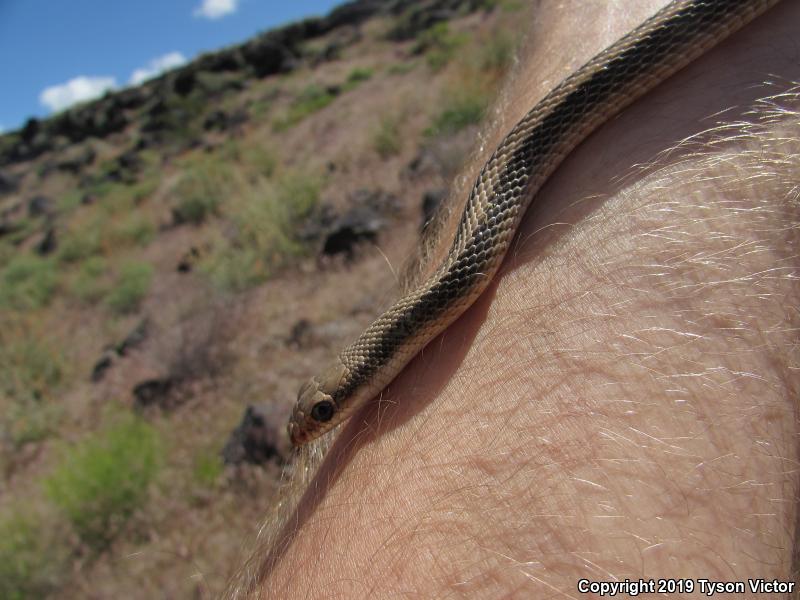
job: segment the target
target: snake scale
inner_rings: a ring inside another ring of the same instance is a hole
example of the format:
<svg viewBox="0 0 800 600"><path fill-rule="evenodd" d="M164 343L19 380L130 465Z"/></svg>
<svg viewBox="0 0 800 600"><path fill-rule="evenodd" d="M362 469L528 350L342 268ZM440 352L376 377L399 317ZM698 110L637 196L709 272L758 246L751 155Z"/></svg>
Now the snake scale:
<svg viewBox="0 0 800 600"><path fill-rule="evenodd" d="M295 447L309 442L346 420L353 412L382 391L417 353L460 316L483 292L499 268L525 212L544 183L573 148L615 114L776 3L778 0L678 0L668 5L568 77L541 100L513 127L481 170L467 200L448 254L434 274L384 312L350 345L343 350L333 364L302 386L288 426L288 434Z"/></svg>

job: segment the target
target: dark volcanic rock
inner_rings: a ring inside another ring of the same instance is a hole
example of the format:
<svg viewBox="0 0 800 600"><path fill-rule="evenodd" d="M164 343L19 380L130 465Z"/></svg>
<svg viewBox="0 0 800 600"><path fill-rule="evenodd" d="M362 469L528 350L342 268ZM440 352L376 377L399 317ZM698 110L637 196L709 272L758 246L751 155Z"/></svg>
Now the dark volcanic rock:
<svg viewBox="0 0 800 600"><path fill-rule="evenodd" d="M292 71L296 63L296 58L289 48L277 40L268 36L263 36L245 45L242 50L242 54L245 60L251 67L256 76L261 77Z"/></svg>
<svg viewBox="0 0 800 600"><path fill-rule="evenodd" d="M177 266L177 271L181 273L187 273L191 272L194 266L200 257L200 250L193 245L180 259Z"/></svg>
<svg viewBox="0 0 800 600"><path fill-rule="evenodd" d="M53 204L52 200L45 196L41 195L37 195L30 199L27 204L28 215L33 218L51 214L53 210Z"/></svg>
<svg viewBox="0 0 800 600"><path fill-rule="evenodd" d="M14 193L18 188L19 184L18 180L7 174L0 172L0 195Z"/></svg>
<svg viewBox="0 0 800 600"><path fill-rule="evenodd" d="M176 385L175 381L169 378L154 378L139 383L133 388L134 402L134 408L140 410L155 406L165 407L168 405L170 393Z"/></svg>
<svg viewBox="0 0 800 600"><path fill-rule="evenodd" d="M192 68L184 68L177 72L173 81L173 88L175 92L181 96L186 96L193 90L196 84L196 71Z"/></svg>
<svg viewBox="0 0 800 600"><path fill-rule="evenodd" d="M238 71L244 66L245 62L239 48L234 48L206 54L198 58L196 62L198 70L213 72Z"/></svg>
<svg viewBox="0 0 800 600"><path fill-rule="evenodd" d="M149 320L145 317L138 323L134 329L130 331L126 337L119 343L115 346L114 351L120 356L126 356L129 352L142 344L147 338L149 332L150 324Z"/></svg>
<svg viewBox="0 0 800 600"><path fill-rule="evenodd" d="M57 169L75 174L79 173L85 168L92 164L96 157L96 152L90 146L85 148L70 148L61 158L56 161L55 166Z"/></svg>
<svg viewBox="0 0 800 600"><path fill-rule="evenodd" d="M27 143L31 143L41 130L40 121L35 118L29 118L20 131L20 137L23 142Z"/></svg>
<svg viewBox="0 0 800 600"><path fill-rule="evenodd" d="M304 318L299 320L294 324L286 341L287 347L297 350L305 349L311 347L313 344L313 324L309 320Z"/></svg>
<svg viewBox="0 0 800 600"><path fill-rule="evenodd" d="M52 253L57 247L57 240L54 226L49 226L41 240L36 244L35 251L41 255L47 255Z"/></svg>
<svg viewBox="0 0 800 600"><path fill-rule="evenodd" d="M327 235L323 243L322 254L328 256L342 255L349 260L354 259L356 247L364 242L375 242L380 231L385 226L385 222L379 213L367 206L359 206L353 208L338 219Z"/></svg>
<svg viewBox="0 0 800 600"><path fill-rule="evenodd" d="M0 221L0 237L11 234L19 230L20 228L18 223L4 220Z"/></svg>
<svg viewBox="0 0 800 600"><path fill-rule="evenodd" d="M222 451L223 462L228 465L238 465L243 463L262 464L272 461L279 463L284 462L286 453L285 438L282 434L284 423L279 419L278 415L267 406L251 406L247 407L240 423L232 432Z"/></svg>
<svg viewBox="0 0 800 600"><path fill-rule="evenodd" d="M96 383L102 380L106 373L113 365L117 358L126 356L129 352L139 346L146 340L149 330L149 321L145 316L137 325L122 341L112 347L107 347L100 358L93 367L91 375L91 381ZM138 400L141 395L142 402L158 394L158 385L151 383L152 381L163 381L161 380L153 380L139 384L134 390L134 395Z"/></svg>
<svg viewBox="0 0 800 600"><path fill-rule="evenodd" d="M222 110L213 110L206 118L203 123L204 131L213 130L224 131L237 128L247 122L248 118L246 111L240 110L230 112L226 112Z"/></svg>
<svg viewBox="0 0 800 600"><path fill-rule="evenodd" d="M104 378L107 372L113 364L114 360L114 354L107 350L94 365L91 374L90 378L93 383L98 383Z"/></svg>

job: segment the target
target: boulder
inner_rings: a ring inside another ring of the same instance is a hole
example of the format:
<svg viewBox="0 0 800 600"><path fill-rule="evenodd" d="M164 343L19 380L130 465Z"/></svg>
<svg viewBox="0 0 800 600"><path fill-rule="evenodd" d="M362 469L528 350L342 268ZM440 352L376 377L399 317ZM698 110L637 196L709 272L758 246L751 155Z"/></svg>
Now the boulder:
<svg viewBox="0 0 800 600"><path fill-rule="evenodd" d="M285 424L276 411L269 406L259 406L251 405L247 407L240 423L232 432L221 453L225 465L238 465L244 463L256 464L261 465L271 461L281 464L285 461L288 451L283 430Z"/></svg>
<svg viewBox="0 0 800 600"><path fill-rule="evenodd" d="M347 260L352 260L355 256L356 247L365 242L376 243L378 233L384 228L385 222L381 215L369 206L357 206L348 211L337 220L325 238L322 249L322 254L330 257L340 255L344 256Z"/></svg>
<svg viewBox="0 0 800 600"><path fill-rule="evenodd" d="M37 195L28 200L27 207L29 217L34 218L42 216L47 216L53 213L54 207L53 201L48 197L41 195Z"/></svg>
<svg viewBox="0 0 800 600"><path fill-rule="evenodd" d="M50 255L57 247L57 241L55 229L51 224L47 229L41 240L35 245L35 251L40 255Z"/></svg>
<svg viewBox="0 0 800 600"><path fill-rule="evenodd" d="M133 389L134 403L135 410L141 410L156 406L164 408L169 405L169 396L176 384L174 380L168 377L145 380L135 385Z"/></svg>

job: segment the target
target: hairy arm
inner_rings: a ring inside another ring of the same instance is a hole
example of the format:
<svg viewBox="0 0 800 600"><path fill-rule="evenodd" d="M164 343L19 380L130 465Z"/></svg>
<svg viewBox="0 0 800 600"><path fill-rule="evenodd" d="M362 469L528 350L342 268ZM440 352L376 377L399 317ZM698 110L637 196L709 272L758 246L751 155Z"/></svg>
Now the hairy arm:
<svg viewBox="0 0 800 600"><path fill-rule="evenodd" d="M423 352L381 398L346 424L287 528L291 542L275 551L260 590L264 597L578 597L577 581L683 577L729 580L792 578L797 486L798 286L797 175L800 159L800 104L791 93L746 114L757 99L789 89L788 81L800 81L795 33L800 25L800 4L784 2L603 127L574 153L543 190L525 222L499 278L470 311ZM656 3L635 3L639 15L577 1L570 10L545 2L536 17L548 26L537 31L484 145L488 149L541 96L571 70L654 11ZM719 122L734 124L693 144L679 143ZM480 154L467 170L469 182L486 156ZM650 168L633 168L672 148ZM774 89L760 85L769 78L780 83Z"/></svg>

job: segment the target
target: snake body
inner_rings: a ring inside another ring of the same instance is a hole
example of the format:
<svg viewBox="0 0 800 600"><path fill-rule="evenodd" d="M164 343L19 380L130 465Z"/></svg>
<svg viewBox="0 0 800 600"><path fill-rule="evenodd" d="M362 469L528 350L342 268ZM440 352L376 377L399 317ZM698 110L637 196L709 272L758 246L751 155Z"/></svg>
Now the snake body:
<svg viewBox="0 0 800 600"><path fill-rule="evenodd" d="M287 429L293 445L299 446L327 432L353 414L355 410L382 391L418 352L461 315L483 292L499 268L525 212L540 188L571 150L616 113L777 2L773 0L680 0L673 2L584 65L541 100L511 130L479 173L465 206L449 253L434 274L377 318L352 344L345 348L331 366L302 386Z"/></svg>

